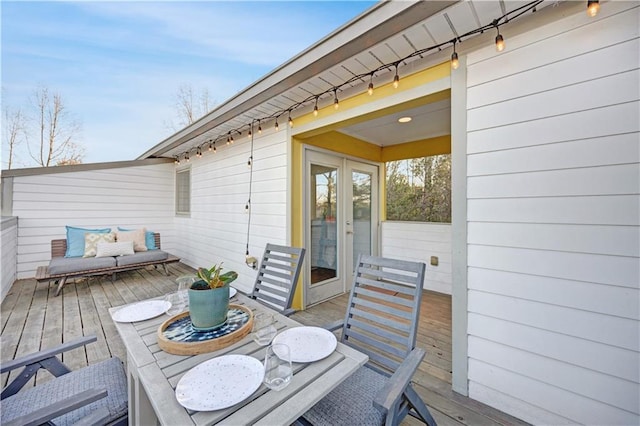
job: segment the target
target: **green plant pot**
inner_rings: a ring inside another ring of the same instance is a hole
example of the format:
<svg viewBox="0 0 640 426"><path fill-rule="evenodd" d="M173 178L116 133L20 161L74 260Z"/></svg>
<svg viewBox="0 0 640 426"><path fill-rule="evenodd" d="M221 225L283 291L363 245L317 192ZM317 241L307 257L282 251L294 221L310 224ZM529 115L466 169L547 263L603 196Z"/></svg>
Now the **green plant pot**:
<svg viewBox="0 0 640 426"><path fill-rule="evenodd" d="M209 331L224 325L226 321L229 308L229 286L227 283L225 286L213 289L201 290L188 289L189 303L189 311L193 329L197 331Z"/></svg>

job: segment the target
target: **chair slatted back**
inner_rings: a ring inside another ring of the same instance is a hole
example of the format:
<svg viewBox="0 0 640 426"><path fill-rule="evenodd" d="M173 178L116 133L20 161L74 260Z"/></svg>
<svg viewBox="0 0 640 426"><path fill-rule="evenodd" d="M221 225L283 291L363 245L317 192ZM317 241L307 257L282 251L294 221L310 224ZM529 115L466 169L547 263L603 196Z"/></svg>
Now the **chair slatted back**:
<svg viewBox="0 0 640 426"><path fill-rule="evenodd" d="M398 260L364 255L359 255L341 338L342 342L368 355L370 365L387 374L393 373L415 346L416 341L425 269L425 263Z"/></svg>
<svg viewBox="0 0 640 426"><path fill-rule="evenodd" d="M254 286L252 297L265 305L286 315L293 313L291 306L296 287L306 250L303 248L267 244L260 265Z"/></svg>

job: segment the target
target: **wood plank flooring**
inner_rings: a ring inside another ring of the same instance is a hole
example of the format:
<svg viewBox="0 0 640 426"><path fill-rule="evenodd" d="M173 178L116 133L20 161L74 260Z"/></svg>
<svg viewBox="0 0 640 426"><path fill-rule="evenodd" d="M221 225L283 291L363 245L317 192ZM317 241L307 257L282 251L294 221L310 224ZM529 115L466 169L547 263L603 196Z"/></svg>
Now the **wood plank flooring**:
<svg viewBox="0 0 640 426"><path fill-rule="evenodd" d="M108 312L109 308L165 294L176 289L175 280L178 276L194 273L193 269L181 263L167 265L171 276L165 276L162 271L151 268L120 273L112 284L110 277L92 277L88 279L79 279L66 285L60 297L55 297L55 284L38 284L33 280L19 280L13 285L0 308L0 356L3 361L57 345L83 335L97 334L98 342L63 354L63 360L73 370L115 356L125 361L126 355L123 345ZM424 291L417 345L427 350L427 355L414 378L416 389L429 406L434 417L439 425L509 425L526 424L519 420L485 405L455 393L451 389L451 296ZM348 295L342 295L295 314L292 318L306 325L323 325L344 317ZM37 384L51 379L49 372L41 371L34 379ZM7 384L9 377L5 373L0 379L3 388ZM403 424L419 424L415 419L409 418Z"/></svg>

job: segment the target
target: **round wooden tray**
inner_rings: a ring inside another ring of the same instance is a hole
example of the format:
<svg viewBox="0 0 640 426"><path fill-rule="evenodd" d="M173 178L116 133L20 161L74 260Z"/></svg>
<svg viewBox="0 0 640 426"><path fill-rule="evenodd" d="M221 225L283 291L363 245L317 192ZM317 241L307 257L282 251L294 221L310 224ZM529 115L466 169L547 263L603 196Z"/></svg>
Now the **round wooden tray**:
<svg viewBox="0 0 640 426"><path fill-rule="evenodd" d="M251 331L253 324L253 313L248 307L240 305L230 304L227 322L216 330L201 332L193 330L188 311L169 318L158 329L157 334L159 347L169 353L179 355L194 355L219 350L232 344L244 337Z"/></svg>

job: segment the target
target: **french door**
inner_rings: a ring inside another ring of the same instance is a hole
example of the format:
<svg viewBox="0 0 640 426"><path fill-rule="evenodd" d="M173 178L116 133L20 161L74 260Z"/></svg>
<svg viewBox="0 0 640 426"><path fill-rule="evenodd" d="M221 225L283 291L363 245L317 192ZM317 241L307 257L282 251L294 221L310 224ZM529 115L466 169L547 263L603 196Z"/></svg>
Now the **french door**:
<svg viewBox="0 0 640 426"><path fill-rule="evenodd" d="M305 242L308 249L308 272L306 282L305 302L308 306L349 291L355 264L360 253L376 254L378 241L378 167L373 165L310 150L305 152L307 181L306 185Z"/></svg>

